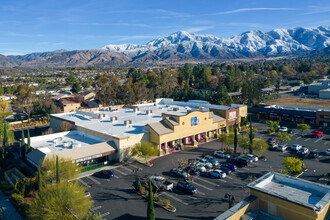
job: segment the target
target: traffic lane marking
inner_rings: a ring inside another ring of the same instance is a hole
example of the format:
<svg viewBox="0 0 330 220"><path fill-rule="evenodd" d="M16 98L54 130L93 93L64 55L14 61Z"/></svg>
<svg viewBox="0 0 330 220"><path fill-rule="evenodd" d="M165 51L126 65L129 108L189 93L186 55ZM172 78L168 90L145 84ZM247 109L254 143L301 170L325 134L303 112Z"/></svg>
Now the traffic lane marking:
<svg viewBox="0 0 330 220"><path fill-rule="evenodd" d="M164 191L163 195L167 196L185 205L187 205L189 204L180 199L176 197L165 192Z"/></svg>
<svg viewBox="0 0 330 220"><path fill-rule="evenodd" d="M123 175L126 176L127 174L117 169L113 169L117 172L118 172Z"/></svg>
<svg viewBox="0 0 330 220"><path fill-rule="evenodd" d="M221 186L219 185L214 183L203 179L199 177L195 177L195 179L202 181L215 186Z"/></svg>
<svg viewBox="0 0 330 220"><path fill-rule="evenodd" d="M90 180L99 185L102 184L100 182L93 178L89 176L85 177L89 179L90 179Z"/></svg>
<svg viewBox="0 0 330 220"><path fill-rule="evenodd" d="M86 182L81 179L78 179L78 181L87 187L90 188L92 186L89 186Z"/></svg>
<svg viewBox="0 0 330 220"><path fill-rule="evenodd" d="M192 183L194 184L201 187L206 189L210 191L214 190L210 188L198 183L194 182Z"/></svg>
<svg viewBox="0 0 330 220"><path fill-rule="evenodd" d="M105 212L107 213L101 214L101 216L102 218L106 216L110 215L110 212Z"/></svg>

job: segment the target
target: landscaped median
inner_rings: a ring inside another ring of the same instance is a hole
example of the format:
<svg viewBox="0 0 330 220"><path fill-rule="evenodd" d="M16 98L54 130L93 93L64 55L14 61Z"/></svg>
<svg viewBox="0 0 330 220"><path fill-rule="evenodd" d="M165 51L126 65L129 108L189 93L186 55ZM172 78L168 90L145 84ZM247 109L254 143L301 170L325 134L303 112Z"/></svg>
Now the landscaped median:
<svg viewBox="0 0 330 220"><path fill-rule="evenodd" d="M170 205L170 200L166 199L165 200L161 200L157 195L157 193L153 193L153 203L158 205L164 209L170 212L176 212L176 208L174 206ZM148 196L149 190L145 190L147 189L141 185L140 180L139 178L135 186L134 192L141 196L147 200L148 200Z"/></svg>

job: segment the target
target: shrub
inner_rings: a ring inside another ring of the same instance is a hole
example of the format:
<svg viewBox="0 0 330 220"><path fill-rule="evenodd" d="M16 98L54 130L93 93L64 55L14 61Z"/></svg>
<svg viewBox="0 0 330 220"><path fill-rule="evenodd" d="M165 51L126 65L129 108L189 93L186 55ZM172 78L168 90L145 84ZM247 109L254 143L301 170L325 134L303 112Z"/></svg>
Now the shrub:
<svg viewBox="0 0 330 220"><path fill-rule="evenodd" d="M155 196L154 198L153 198L155 202L159 202L160 200L160 198Z"/></svg>
<svg viewBox="0 0 330 220"><path fill-rule="evenodd" d="M272 130L266 130L265 132L268 134L272 133Z"/></svg>
<svg viewBox="0 0 330 220"><path fill-rule="evenodd" d="M145 187L141 186L140 189L140 191L138 191L142 194L145 194Z"/></svg>
<svg viewBox="0 0 330 220"><path fill-rule="evenodd" d="M11 195L13 196L12 197L17 204L17 205L21 205L23 203L24 199L24 198L21 194L15 193Z"/></svg>
<svg viewBox="0 0 330 220"><path fill-rule="evenodd" d="M13 187L5 181L1 181L0 183L0 187L6 196L9 196L13 191Z"/></svg>
<svg viewBox="0 0 330 220"><path fill-rule="evenodd" d="M278 172L278 173L282 173L283 174L288 175L288 171L283 169L279 169Z"/></svg>
<svg viewBox="0 0 330 220"><path fill-rule="evenodd" d="M228 147L225 147L224 150L224 152L232 153L233 151L234 150Z"/></svg>
<svg viewBox="0 0 330 220"><path fill-rule="evenodd" d="M170 204L170 200L166 199L162 201L164 202L163 203L165 207L168 207Z"/></svg>

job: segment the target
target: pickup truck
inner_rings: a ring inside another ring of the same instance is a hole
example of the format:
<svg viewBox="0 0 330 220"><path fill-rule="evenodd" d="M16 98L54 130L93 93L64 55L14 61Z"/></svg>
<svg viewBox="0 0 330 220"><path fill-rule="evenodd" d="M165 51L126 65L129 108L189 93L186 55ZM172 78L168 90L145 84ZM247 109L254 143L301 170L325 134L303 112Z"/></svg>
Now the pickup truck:
<svg viewBox="0 0 330 220"><path fill-rule="evenodd" d="M163 190L172 191L173 189L173 183L170 182L165 179L164 177L160 176L150 176L149 178L154 186L157 187L158 187Z"/></svg>
<svg viewBox="0 0 330 220"><path fill-rule="evenodd" d="M322 137L323 135L323 131L319 131L317 130L313 132L312 135L314 137Z"/></svg>

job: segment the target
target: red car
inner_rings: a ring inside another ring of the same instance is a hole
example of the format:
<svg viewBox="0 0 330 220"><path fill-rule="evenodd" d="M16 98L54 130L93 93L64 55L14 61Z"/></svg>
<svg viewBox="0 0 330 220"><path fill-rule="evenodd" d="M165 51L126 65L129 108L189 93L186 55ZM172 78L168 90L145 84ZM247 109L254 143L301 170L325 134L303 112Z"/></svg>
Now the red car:
<svg viewBox="0 0 330 220"><path fill-rule="evenodd" d="M266 141L269 143L271 143L276 142L276 138L272 137L271 137Z"/></svg>
<svg viewBox="0 0 330 220"><path fill-rule="evenodd" d="M312 135L314 137L322 137L323 133L323 131L319 131L317 130L313 132Z"/></svg>

